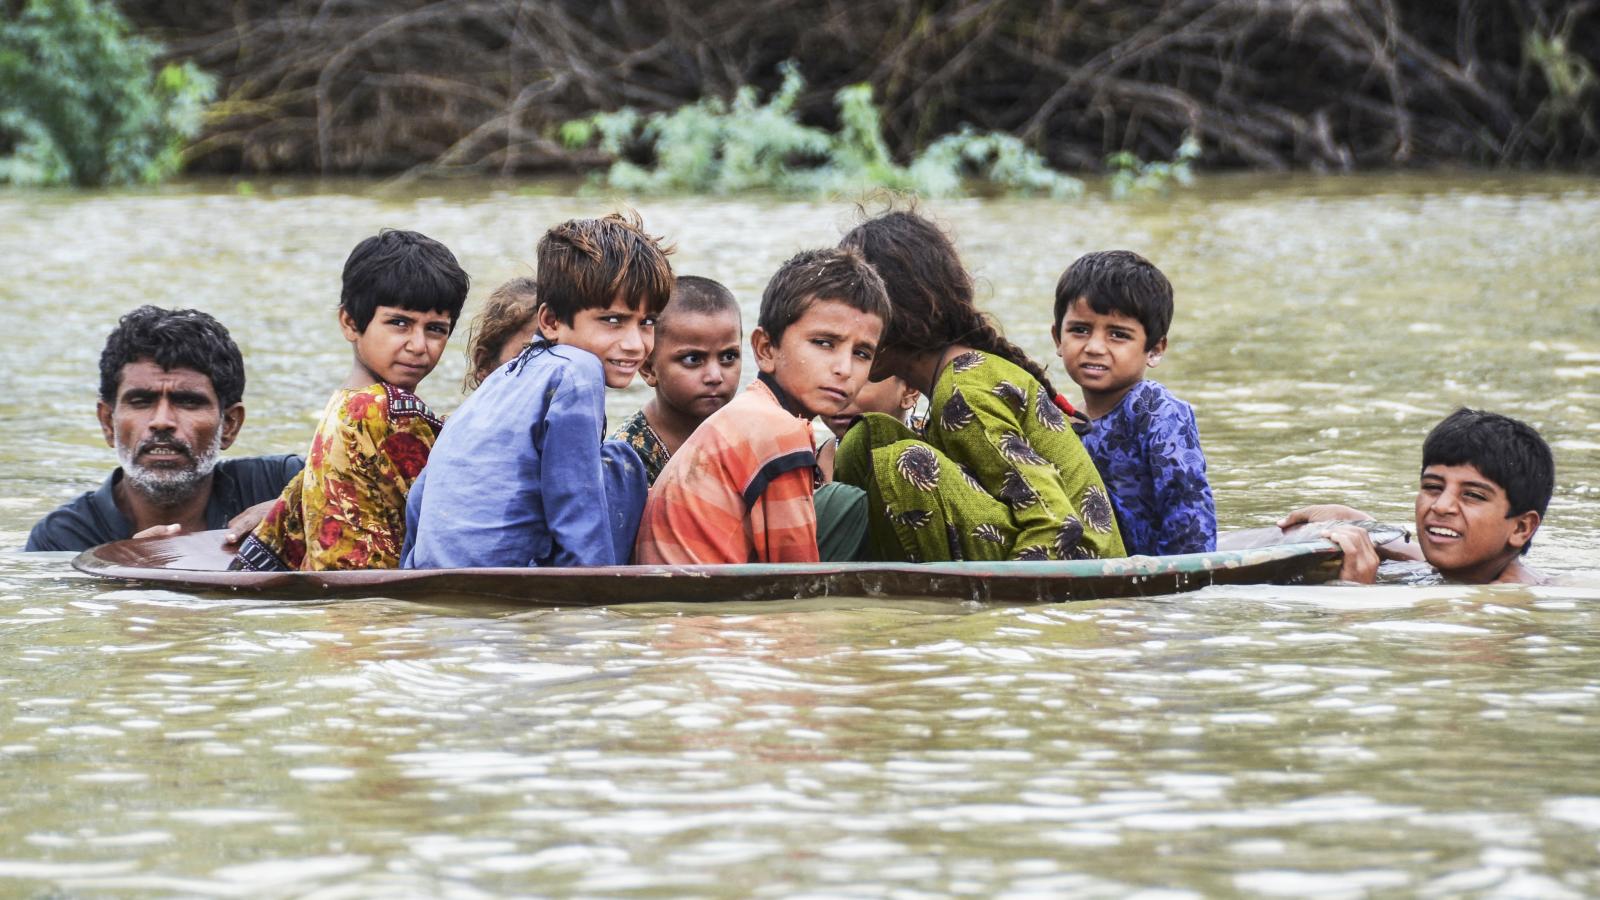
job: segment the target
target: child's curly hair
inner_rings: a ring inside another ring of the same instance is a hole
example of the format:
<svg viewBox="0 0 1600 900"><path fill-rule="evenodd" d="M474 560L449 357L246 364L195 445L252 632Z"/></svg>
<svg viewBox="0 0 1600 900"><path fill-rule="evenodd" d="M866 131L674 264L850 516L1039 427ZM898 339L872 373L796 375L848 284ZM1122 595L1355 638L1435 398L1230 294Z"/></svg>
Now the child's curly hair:
<svg viewBox="0 0 1600 900"><path fill-rule="evenodd" d="M497 366L506 343L513 335L525 328L534 317L537 310L537 281L531 277L518 277L503 283L488 297L483 308L474 319L470 328L467 348L468 368L464 381L464 390L473 391Z"/></svg>

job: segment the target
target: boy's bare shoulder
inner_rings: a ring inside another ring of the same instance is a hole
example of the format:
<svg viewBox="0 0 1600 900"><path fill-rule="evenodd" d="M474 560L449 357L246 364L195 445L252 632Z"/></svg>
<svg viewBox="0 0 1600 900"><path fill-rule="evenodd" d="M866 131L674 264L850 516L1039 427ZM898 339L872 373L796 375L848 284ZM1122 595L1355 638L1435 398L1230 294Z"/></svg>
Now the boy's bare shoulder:
<svg viewBox="0 0 1600 900"><path fill-rule="evenodd" d="M1526 564L1520 559L1514 559L1492 583L1499 584L1548 585L1559 582Z"/></svg>

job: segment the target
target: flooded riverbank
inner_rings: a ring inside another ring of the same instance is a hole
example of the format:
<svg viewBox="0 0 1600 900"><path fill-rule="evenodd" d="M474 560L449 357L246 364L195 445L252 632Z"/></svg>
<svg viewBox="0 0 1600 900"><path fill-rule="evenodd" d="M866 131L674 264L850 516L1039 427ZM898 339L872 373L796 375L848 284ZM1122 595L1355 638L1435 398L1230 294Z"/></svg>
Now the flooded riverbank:
<svg viewBox="0 0 1600 900"><path fill-rule="evenodd" d="M1422 436L1460 404L1502 411L1537 424L1556 449L1558 489L1529 561L1578 585L1538 589L1429 587L1212 589L1169 598L983 609L940 603L842 602L569 611L365 601L299 605L121 589L71 574L62 556L0 555L0 760L14 788L0 803L0 893L28 896L146 892L189 896L769 895L1225 893L1346 896L1369 892L1585 895L1599 891L1600 787L1592 738L1599 698L1600 513L1600 182L1545 176L1518 178L1213 178L1166 201L970 201L935 205L1009 335L1041 360L1050 359L1049 312L1055 278L1082 251L1123 246L1148 254L1175 282L1178 308L1167 360L1152 374L1195 405L1223 526L1254 527L1301 503L1338 500L1408 523ZM115 463L92 420L98 352L117 315L140 303L206 308L228 325L246 354L248 419L233 454L300 451L349 358L333 324L340 266L353 243L381 227L417 228L447 243L475 278L469 314L500 280L531 271L534 241L553 221L610 210L608 201L474 183L382 195L369 184L258 183L247 197L221 182L121 193L0 193L1 294L13 334L0 373L7 437L0 450L0 546L19 547L36 517L98 482ZM834 242L855 219L846 204L682 199L637 202L650 228L678 244L674 268L724 280L745 304L747 329L767 275L795 249ZM419 393L444 410L458 403L463 334ZM645 400L639 385L610 399L613 422Z"/></svg>

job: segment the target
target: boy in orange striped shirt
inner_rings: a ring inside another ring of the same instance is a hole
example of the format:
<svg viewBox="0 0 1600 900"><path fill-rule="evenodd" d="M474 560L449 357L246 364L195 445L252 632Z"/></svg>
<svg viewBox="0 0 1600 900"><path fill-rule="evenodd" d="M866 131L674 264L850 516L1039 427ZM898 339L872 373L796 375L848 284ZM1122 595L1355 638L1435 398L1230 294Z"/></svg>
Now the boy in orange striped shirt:
<svg viewBox="0 0 1600 900"><path fill-rule="evenodd" d="M739 396L705 420L672 457L650 491L635 549L637 564L703 564L759 562L819 562L816 456L811 420L818 415L836 415L849 405L867 378L889 306L883 282L874 269L854 250L830 249L803 252L788 260L769 281L750 342L761 374ZM863 495L851 498L857 513L865 514ZM859 536L865 518L855 524Z"/></svg>

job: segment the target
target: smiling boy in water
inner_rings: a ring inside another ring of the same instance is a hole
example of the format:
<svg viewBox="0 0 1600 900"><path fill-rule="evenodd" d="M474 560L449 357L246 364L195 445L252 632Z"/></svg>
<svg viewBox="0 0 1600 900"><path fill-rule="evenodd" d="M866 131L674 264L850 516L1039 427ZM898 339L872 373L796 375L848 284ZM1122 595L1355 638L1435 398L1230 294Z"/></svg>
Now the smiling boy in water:
<svg viewBox="0 0 1600 900"><path fill-rule="evenodd" d="M640 369L642 378L656 393L641 410L612 433L612 439L629 444L643 461L648 483L653 485L673 454L705 419L730 402L738 388L742 367L742 325L738 303L728 289L712 279L693 275L676 277L671 297L656 324L654 348Z"/></svg>
<svg viewBox="0 0 1600 900"><path fill-rule="evenodd" d="M605 390L626 388L652 350L655 319L668 300L673 282L667 252L637 219L614 215L599 219L572 220L551 228L538 243L537 257L538 335L514 360L493 370L453 415L408 501L407 521L413 525L402 564L408 568L586 566L627 564L647 488L639 457L623 443L605 440Z"/></svg>
<svg viewBox="0 0 1600 900"><path fill-rule="evenodd" d="M343 336L352 346L353 366L345 382L328 402L311 443L304 470L292 479L266 516L242 542L233 568L251 570L304 570L396 568L404 539L406 494L425 465L442 423L413 392L438 362L463 307L470 279L446 246L414 231L385 231L358 244L345 263L338 319Z"/></svg>
<svg viewBox="0 0 1600 900"><path fill-rule="evenodd" d="M1130 251L1103 251L1083 255L1064 272L1057 285L1052 336L1070 377L1083 390L1084 410L1094 423L1082 441L1105 481L1128 554L1161 555L1213 551L1216 539L1215 508L1192 408L1157 382L1146 379L1147 370L1159 364L1167 348L1167 333L1173 314L1173 289L1167 278L1151 262Z"/></svg>
<svg viewBox="0 0 1600 900"><path fill-rule="evenodd" d="M1463 408L1441 421L1425 438L1419 488L1415 503L1416 540L1375 547L1367 530L1352 526L1334 528L1325 535L1345 552L1339 579L1359 583L1374 583L1380 559L1425 560L1447 579L1470 584L1510 583L1539 584L1547 579L1523 561L1546 510L1554 487L1554 459L1549 446L1533 427L1506 416ZM1371 515L1344 505L1319 505L1296 510L1277 523L1281 529L1319 521L1371 521Z"/></svg>
<svg viewBox="0 0 1600 900"><path fill-rule="evenodd" d="M802 252L786 262L767 284L750 344L761 374L729 404L707 418L672 457L651 491L638 536L636 556L639 563L692 564L812 561L855 558L866 533L865 494L860 489L836 483L817 490L813 418L842 412L865 383L889 309L885 285L877 273L855 250L831 249Z"/></svg>

